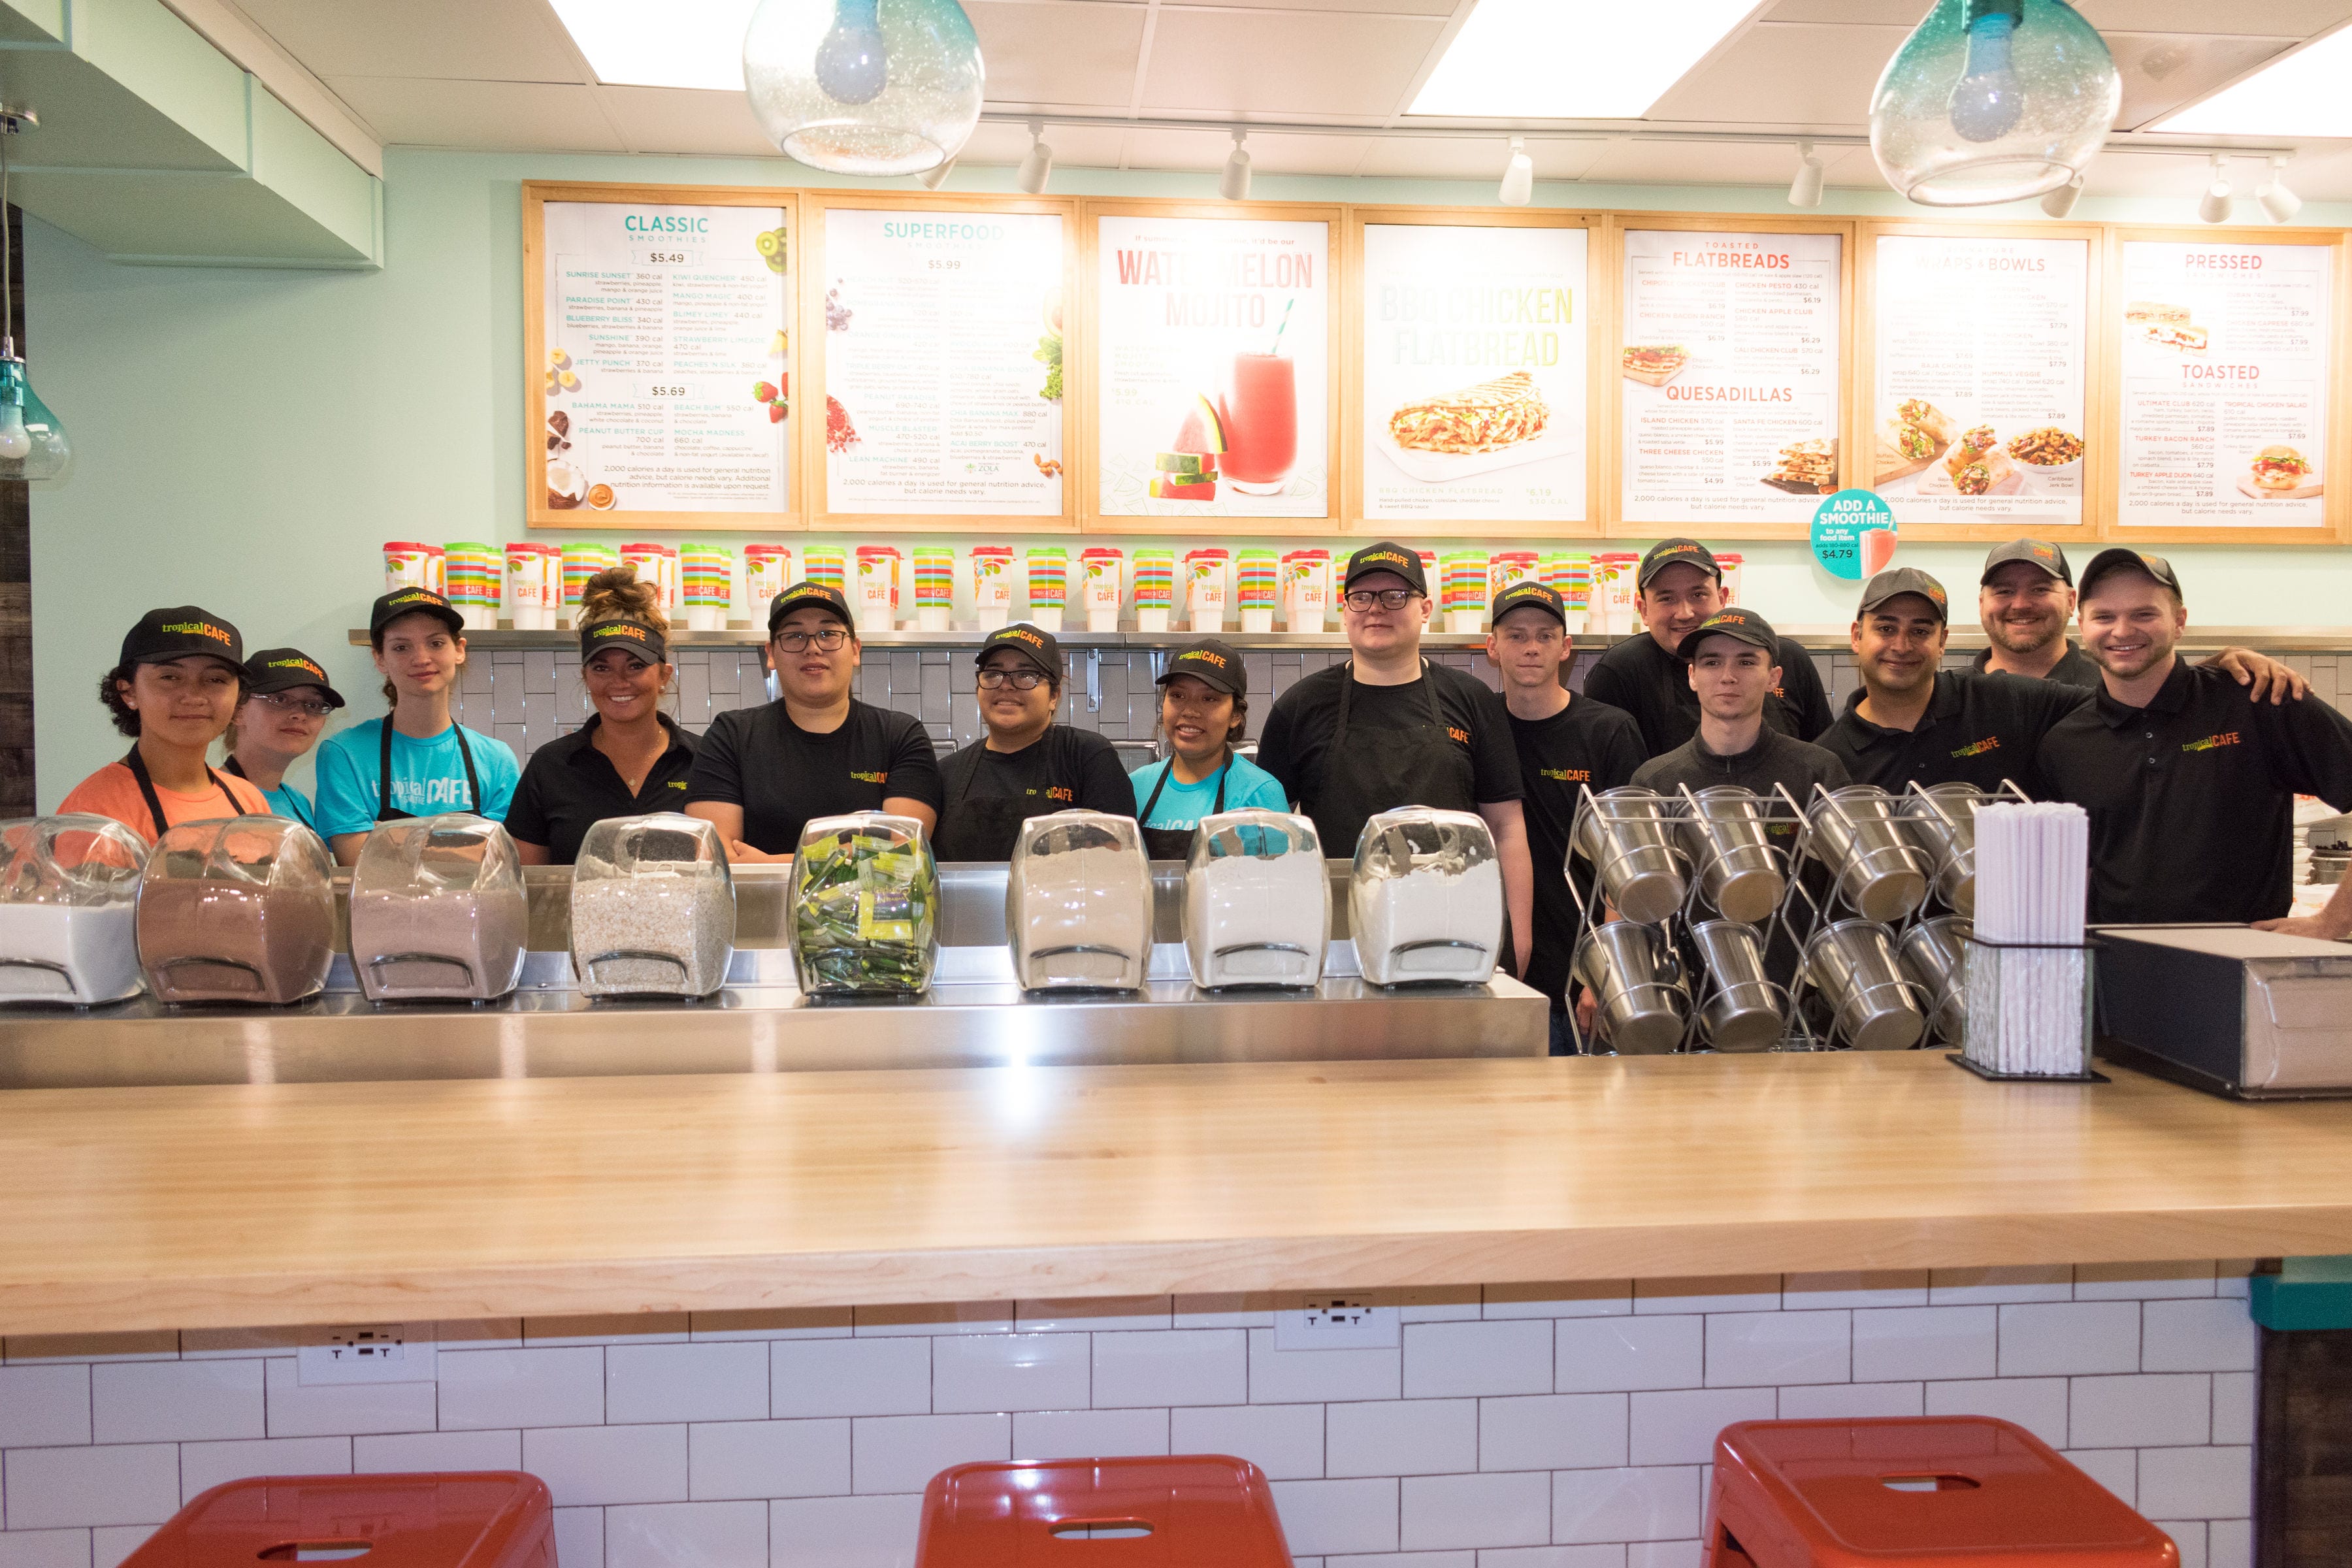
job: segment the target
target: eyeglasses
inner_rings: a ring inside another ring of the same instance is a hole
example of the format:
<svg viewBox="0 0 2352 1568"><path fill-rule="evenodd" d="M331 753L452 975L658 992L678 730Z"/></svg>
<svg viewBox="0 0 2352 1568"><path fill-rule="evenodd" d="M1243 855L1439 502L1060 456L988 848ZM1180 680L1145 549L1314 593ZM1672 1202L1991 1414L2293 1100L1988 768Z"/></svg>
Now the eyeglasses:
<svg viewBox="0 0 2352 1568"><path fill-rule="evenodd" d="M283 713L298 714L307 718L324 719L331 710L331 705L322 700L298 699L277 693L257 694L257 700L271 709Z"/></svg>
<svg viewBox="0 0 2352 1568"><path fill-rule="evenodd" d="M803 652L813 645L819 650L829 653L839 650L848 641L849 632L837 625L822 628L814 632L798 631L778 633L773 639L778 647L789 653Z"/></svg>
<svg viewBox="0 0 2352 1568"><path fill-rule="evenodd" d="M981 689L996 689L1009 685L1021 691L1032 690L1048 679L1043 672L1030 669L1009 670L999 668L983 668L977 673L977 684Z"/></svg>
<svg viewBox="0 0 2352 1568"><path fill-rule="evenodd" d="M1346 593L1343 600L1348 608L1360 613L1370 610L1376 603L1382 608L1398 611L1422 595L1411 588L1392 588L1381 590L1358 590Z"/></svg>

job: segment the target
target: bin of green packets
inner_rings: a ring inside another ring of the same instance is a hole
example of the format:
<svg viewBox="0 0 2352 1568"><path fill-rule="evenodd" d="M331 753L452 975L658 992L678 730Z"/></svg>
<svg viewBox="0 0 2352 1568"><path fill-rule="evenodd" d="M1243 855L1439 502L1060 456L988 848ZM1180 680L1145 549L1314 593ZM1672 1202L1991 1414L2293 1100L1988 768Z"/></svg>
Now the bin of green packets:
<svg viewBox="0 0 2352 1568"><path fill-rule="evenodd" d="M812 995L912 995L929 986L938 953L939 883L935 860L919 823L909 817L869 812L813 819L804 827L794 858L790 887L791 943L802 991Z"/></svg>

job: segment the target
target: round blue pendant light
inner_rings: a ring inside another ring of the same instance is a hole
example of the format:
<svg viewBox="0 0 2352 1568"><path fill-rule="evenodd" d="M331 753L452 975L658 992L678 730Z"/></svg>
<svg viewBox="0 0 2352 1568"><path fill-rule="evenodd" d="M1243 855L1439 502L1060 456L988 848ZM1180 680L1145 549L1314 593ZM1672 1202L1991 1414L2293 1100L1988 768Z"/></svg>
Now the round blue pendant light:
<svg viewBox="0 0 2352 1568"><path fill-rule="evenodd" d="M784 153L814 168L864 176L921 174L954 159L971 135L982 109L984 74L977 36L957 0L761 0L745 34L744 75L749 102L764 132Z"/></svg>

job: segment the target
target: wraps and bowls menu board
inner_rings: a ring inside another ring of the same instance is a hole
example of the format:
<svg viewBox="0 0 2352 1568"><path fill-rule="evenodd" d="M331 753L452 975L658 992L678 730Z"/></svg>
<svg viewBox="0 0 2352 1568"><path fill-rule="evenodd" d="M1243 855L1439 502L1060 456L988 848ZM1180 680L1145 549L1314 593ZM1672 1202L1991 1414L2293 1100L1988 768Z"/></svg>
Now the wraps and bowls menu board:
<svg viewBox="0 0 2352 1568"><path fill-rule="evenodd" d="M2113 306L2121 311L2121 453L2117 520L2126 526L2321 527L2330 354L2332 247L2317 246L2126 241L2121 247L2123 288Z"/></svg>
<svg viewBox="0 0 2352 1568"><path fill-rule="evenodd" d="M1366 224L1362 234L1363 513L1369 520L1496 519L1580 521L1586 513L1587 232L1574 228Z"/></svg>
<svg viewBox="0 0 2352 1568"><path fill-rule="evenodd" d="M1622 509L1633 521L1728 521L1808 523L1822 498L1840 489L1842 236L1828 234L1628 229L1623 237L1621 373L1622 379Z"/></svg>
<svg viewBox="0 0 2352 1568"><path fill-rule="evenodd" d="M542 290L545 505L549 511L772 513L787 510L790 361L786 314L793 239L782 207L660 205L620 202L549 202L543 206Z"/></svg>
<svg viewBox="0 0 2352 1568"><path fill-rule="evenodd" d="M1958 523L1999 520L2074 526L2083 521L2089 245L2084 239L1879 236L1876 240L1872 487L1889 500L1904 521Z"/></svg>
<svg viewBox="0 0 2352 1568"><path fill-rule="evenodd" d="M1323 221L1163 217L1109 213L1097 217L1097 309L1099 356L1097 415L1098 508L1103 514L1221 517L1326 517L1328 513L1330 226Z"/></svg>
<svg viewBox="0 0 2352 1568"><path fill-rule="evenodd" d="M1056 215L898 208L885 210L832 208L824 213L824 389L828 511L873 514L1058 515L1063 511L1063 219Z"/></svg>

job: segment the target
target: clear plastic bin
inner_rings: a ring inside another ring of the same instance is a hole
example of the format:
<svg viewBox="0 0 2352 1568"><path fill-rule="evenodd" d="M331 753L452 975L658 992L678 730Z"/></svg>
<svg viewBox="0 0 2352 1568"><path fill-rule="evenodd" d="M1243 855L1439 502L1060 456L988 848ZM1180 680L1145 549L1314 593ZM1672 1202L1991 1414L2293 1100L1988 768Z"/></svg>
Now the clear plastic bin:
<svg viewBox="0 0 2352 1568"><path fill-rule="evenodd" d="M0 822L0 1003L39 1003L86 1005L126 999L142 989L134 923L140 879L148 847L135 834L111 818L86 813Z"/></svg>
<svg viewBox="0 0 2352 1568"><path fill-rule="evenodd" d="M471 814L446 814L382 823L368 834L354 869L350 898L350 952L359 984L369 1001L496 999L513 990L520 978L528 941L528 912L520 859L513 842L500 825Z"/></svg>
<svg viewBox="0 0 2352 1568"><path fill-rule="evenodd" d="M1475 813L1407 807L1374 815L1367 821L1355 851L1349 892L1352 928L1362 975L1381 986L1420 983L1485 984L1496 964L1505 906L1500 868L1489 826Z"/></svg>
<svg viewBox="0 0 2352 1568"><path fill-rule="evenodd" d="M1329 938L1330 898L1321 844L1310 818L1258 808L1212 815L1200 820L1187 861L1183 923L1187 957L1194 984L1203 989L1314 986L1321 976Z"/></svg>
<svg viewBox="0 0 2352 1568"><path fill-rule="evenodd" d="M929 986L938 955L939 881L936 862L920 824L911 817L868 812L814 819L805 825L796 850L788 892L792 950L802 990L812 995L898 995L920 994Z"/></svg>
<svg viewBox="0 0 2352 1568"><path fill-rule="evenodd" d="M581 988L590 996L705 996L722 987L731 963L736 925L735 892L722 841L712 824L679 814L662 813L598 821L584 835L572 881L571 919L573 964Z"/></svg>
<svg viewBox="0 0 2352 1568"><path fill-rule="evenodd" d="M140 955L150 989L163 1003L289 1004L321 990L331 967L338 922L332 882L333 861L320 836L299 822L277 816L249 816L184 824L167 829L149 855L141 883L135 927Z"/></svg>
<svg viewBox="0 0 2352 1568"><path fill-rule="evenodd" d="M1154 900L1150 871L1139 825L1133 817L1073 809L1024 821L1009 862L1005 920L1016 980L1025 990L1132 990L1141 987L1148 975L1153 935Z"/></svg>

